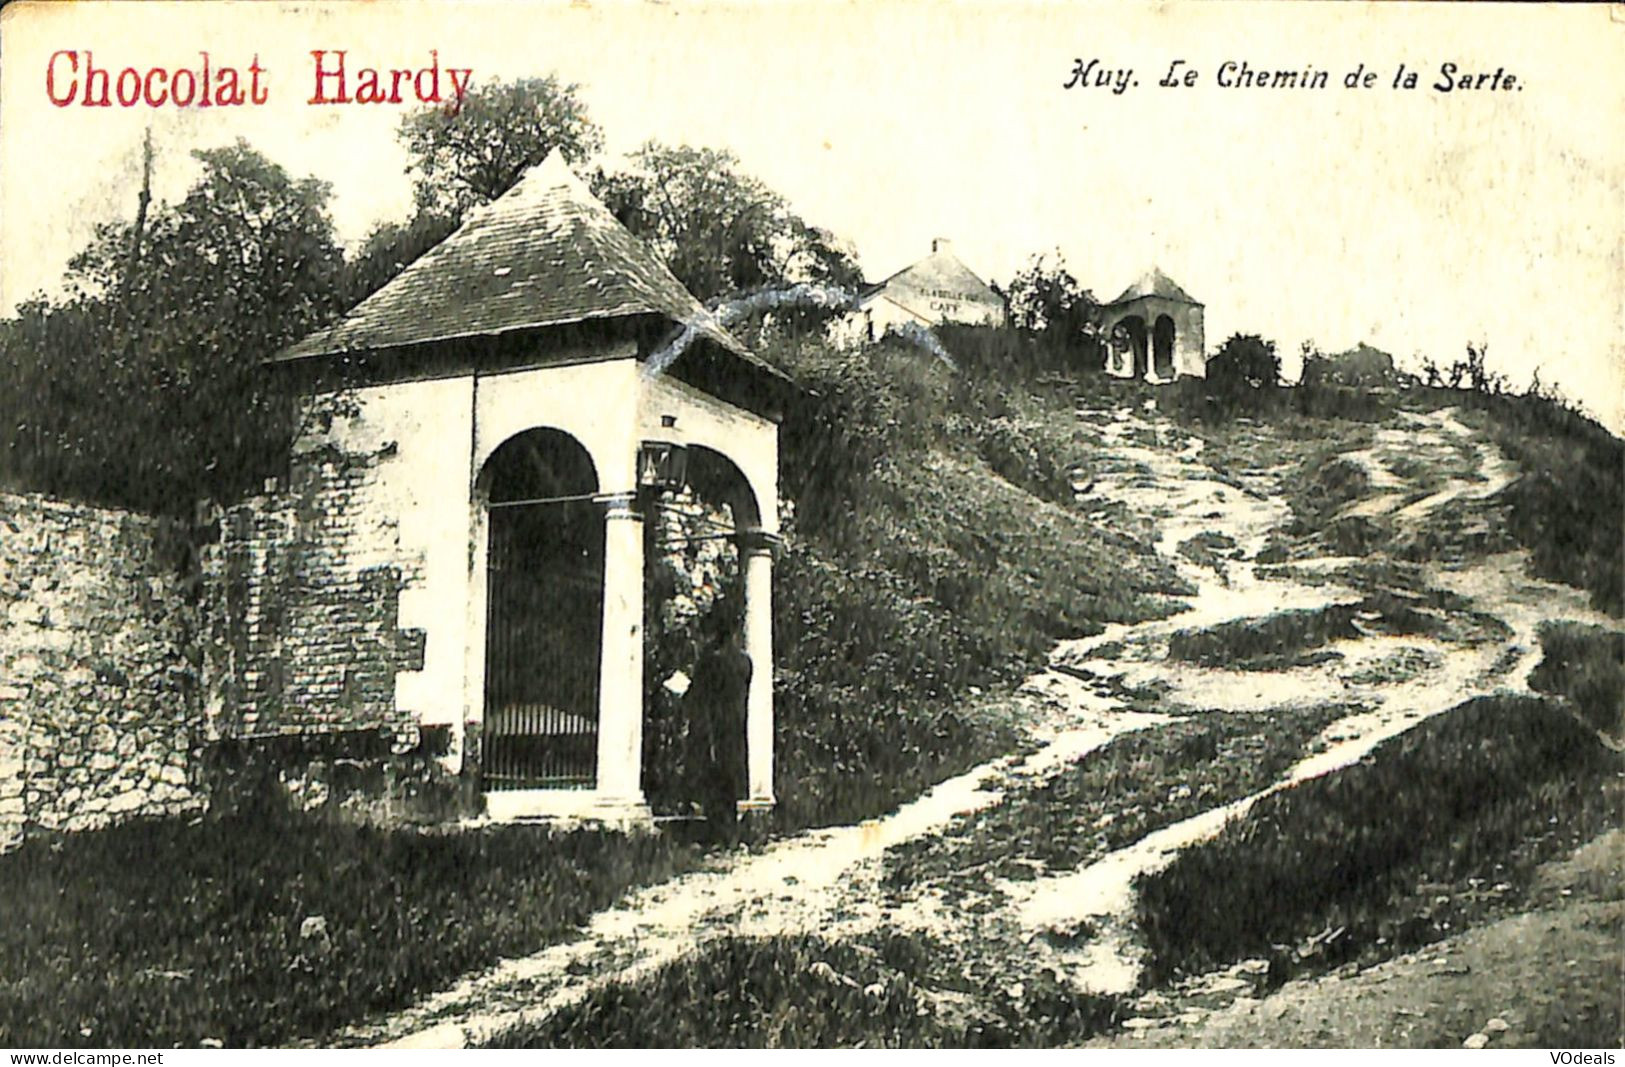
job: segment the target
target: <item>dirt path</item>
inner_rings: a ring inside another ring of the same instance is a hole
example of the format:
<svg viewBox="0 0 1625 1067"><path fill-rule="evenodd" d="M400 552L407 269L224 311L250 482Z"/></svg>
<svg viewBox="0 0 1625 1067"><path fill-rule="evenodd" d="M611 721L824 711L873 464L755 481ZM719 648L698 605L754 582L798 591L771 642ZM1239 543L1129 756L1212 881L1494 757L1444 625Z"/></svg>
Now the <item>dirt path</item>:
<svg viewBox="0 0 1625 1067"><path fill-rule="evenodd" d="M887 817L855 825L812 831L774 843L758 854L736 853L714 861L707 869L638 892L593 918L578 938L525 958L506 962L381 1023L349 1030L334 1043L416 1048L454 1048L478 1044L510 1026L543 1018L609 981L635 979L721 936L763 936L819 929L850 932L874 927L882 920L875 884L879 859L887 849L948 825L955 817L999 802L1005 789L1025 779L1042 778L1119 735L1166 721L1160 716L1125 712L1084 688L1065 684L1036 687L1021 696L1035 719L1043 722L1037 749L1023 758L1009 757L986 764L944 782Z"/></svg>
<svg viewBox="0 0 1625 1067"><path fill-rule="evenodd" d="M1217 483L1200 461L1199 441L1177 450L1129 443L1147 438L1147 429L1124 423L1114 444L1122 476L1104 475L1096 480L1095 494L1155 512L1160 521L1159 547L1199 589L1188 611L1157 623L1121 628L1058 648L1055 659L1070 671L1133 687L1158 686L1164 703L1204 713L1299 707L1331 701L1354 703L1359 709L1327 726L1314 750L1269 787L1160 829L1084 868L1001 886L1019 928L1036 947L1033 964L1052 968L1082 992L1123 994L1137 987L1143 951L1132 923L1134 879L1165 867L1184 848L1210 838L1269 794L1351 764L1403 731L1478 694L1525 689L1528 675L1540 657L1537 626L1554 616L1604 622L1574 590L1526 577L1522 553L1494 556L1453 571L1430 567L1426 584L1453 591L1510 631L1502 641L1472 633L1459 640L1375 635L1332 643L1335 659L1311 668L1262 671L1204 667L1170 659L1167 638L1176 631L1355 602L1362 594L1335 581L1309 585L1280 575L1261 578L1252 557L1286 518L1286 506L1270 491L1277 472L1260 472L1258 488ZM1419 419L1404 443L1383 438L1362 460L1378 466L1398 452L1458 455L1468 443L1475 462L1446 476L1436 490L1392 515L1397 534L1422 526L1439 507L1489 499L1517 475L1494 448L1470 441L1470 431L1446 411ZM1216 569L1177 556L1187 539L1216 531L1235 540L1238 556ZM1085 923L1094 935L1075 949L1060 935ZM1382 467L1374 486L1399 483ZM1313 560L1317 563L1334 572L1345 560Z"/></svg>
<svg viewBox="0 0 1625 1067"><path fill-rule="evenodd" d="M1186 611L1161 621L1111 627L1098 636L1059 647L1051 670L1029 679L1017 696L1037 727L1037 751L988 763L944 783L884 819L800 834L755 853L717 858L704 870L637 892L594 918L576 939L477 975L392 1018L339 1035L337 1043L456 1048L481 1043L513 1025L538 1021L610 981L635 979L722 937L822 931L840 937L888 927L924 927L966 940L998 940L988 951L1023 953L1032 965L1052 967L1080 989L1118 993L1134 987L1141 955L1131 923L1133 878L1166 863L1182 848L1209 837L1267 793L1347 764L1390 737L1478 693L1521 688L1540 653L1534 627L1556 616L1596 621L1578 593L1525 577L1522 554L1494 557L1451 571L1431 568L1427 577L1506 625L1505 640L1367 637L1335 643L1336 660L1308 668L1262 672L1218 669L1170 661L1167 642L1175 632L1355 602L1362 595L1336 578L1342 560L1321 560L1292 572L1261 575L1254 557L1291 516L1278 491L1284 471L1260 469L1224 478L1202 462L1202 441L1120 410L1103 431L1103 464L1088 492L1153 523L1159 548L1197 589ZM1120 735L1165 723L1168 717L1127 710L1122 687L1160 685L1171 705L1215 711L1335 702L1359 708L1327 728L1315 750L1269 788L1158 831L1086 868L999 886L1002 905L973 919L936 906L930 886L921 887L904 913L884 908L880 882L887 849L948 828L958 816L998 803L1010 789L1045 778ZM1371 468L1383 521L1419 528L1441 509L1464 508L1503 489L1515 473L1491 446L1477 444L1449 411L1418 418L1409 433L1380 437L1357 461ZM1387 463L1428 451L1459 459L1420 499L1404 503ZM1081 948L1056 947L1037 933L1089 919L1100 933ZM1179 549L1197 537L1234 546L1220 563L1187 558Z"/></svg>

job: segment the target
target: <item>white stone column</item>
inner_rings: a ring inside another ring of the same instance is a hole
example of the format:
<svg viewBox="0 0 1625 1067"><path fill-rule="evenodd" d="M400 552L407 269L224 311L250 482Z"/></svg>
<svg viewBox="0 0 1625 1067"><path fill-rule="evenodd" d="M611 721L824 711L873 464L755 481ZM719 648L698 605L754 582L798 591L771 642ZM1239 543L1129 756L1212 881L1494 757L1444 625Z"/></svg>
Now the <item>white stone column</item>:
<svg viewBox="0 0 1625 1067"><path fill-rule="evenodd" d="M604 590L600 672L597 771L596 791L604 804L636 806L643 803L641 784L644 637L643 630L644 555L643 520L631 493L605 497Z"/></svg>
<svg viewBox="0 0 1625 1067"><path fill-rule="evenodd" d="M751 530L742 532L739 539L744 575L745 610L744 629L744 650L752 664L747 700L746 742L747 746L748 796L741 807L756 809L771 808L775 803L773 780L774 755L772 577L773 553L779 538L767 531Z"/></svg>

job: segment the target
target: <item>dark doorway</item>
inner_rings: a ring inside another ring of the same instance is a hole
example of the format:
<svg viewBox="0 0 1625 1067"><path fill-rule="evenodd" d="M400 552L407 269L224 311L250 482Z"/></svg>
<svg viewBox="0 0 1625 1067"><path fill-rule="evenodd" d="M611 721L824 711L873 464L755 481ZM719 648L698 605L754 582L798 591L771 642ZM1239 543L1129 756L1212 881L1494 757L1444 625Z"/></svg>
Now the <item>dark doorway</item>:
<svg viewBox="0 0 1625 1067"><path fill-rule="evenodd" d="M1153 331L1152 345L1154 352L1153 364L1156 376L1161 379L1171 379L1174 375L1174 362L1173 357L1175 337L1175 325L1171 317L1163 315L1156 319Z"/></svg>
<svg viewBox="0 0 1625 1067"><path fill-rule="evenodd" d="M489 518L486 661L481 772L487 791L550 788L593 788L596 780L599 677L603 602L604 526L600 505L592 499L598 483L590 457L574 439L557 430L530 430L505 442L488 461L483 475Z"/></svg>

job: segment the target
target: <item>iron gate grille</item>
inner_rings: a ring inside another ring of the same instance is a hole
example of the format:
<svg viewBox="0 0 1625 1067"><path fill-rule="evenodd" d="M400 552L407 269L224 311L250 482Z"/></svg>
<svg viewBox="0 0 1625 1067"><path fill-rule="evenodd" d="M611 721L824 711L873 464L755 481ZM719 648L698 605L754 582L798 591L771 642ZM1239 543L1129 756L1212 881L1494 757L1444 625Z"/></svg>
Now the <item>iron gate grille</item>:
<svg viewBox="0 0 1625 1067"><path fill-rule="evenodd" d="M602 615L603 529L599 510L589 500L492 508L490 515L485 711L482 753L484 788L491 791L548 788L592 788L595 784L598 723L598 692Z"/></svg>

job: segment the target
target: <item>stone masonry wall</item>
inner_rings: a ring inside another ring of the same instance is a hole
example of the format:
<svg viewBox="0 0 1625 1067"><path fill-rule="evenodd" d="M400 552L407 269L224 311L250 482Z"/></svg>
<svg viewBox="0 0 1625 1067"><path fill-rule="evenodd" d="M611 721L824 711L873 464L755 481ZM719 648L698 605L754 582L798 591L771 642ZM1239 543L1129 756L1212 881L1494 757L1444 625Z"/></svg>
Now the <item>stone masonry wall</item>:
<svg viewBox="0 0 1625 1067"><path fill-rule="evenodd" d="M205 709L213 739L232 740L362 732L388 735L399 752L418 743L417 719L396 709L396 674L422 669L424 634L398 627L400 592L414 577L415 560L401 549L390 509L368 506L378 467L395 453L388 441L369 448L342 448L318 436L298 446L289 484L280 491L246 500L220 513L218 539L201 553L206 602L202 640L207 678Z"/></svg>
<svg viewBox="0 0 1625 1067"><path fill-rule="evenodd" d="M200 736L195 655L191 641L195 613L184 576L185 531L165 520L28 495L0 494L0 848L10 847L32 830L88 830L138 815L176 814L203 806L194 757Z"/></svg>
<svg viewBox="0 0 1625 1067"><path fill-rule="evenodd" d="M325 808L372 820L441 819L463 802L461 784L443 770L451 738L448 725L424 724L418 710L401 700L401 678L423 670L427 641L425 630L402 623L402 594L423 585L423 553L403 532L398 485L414 482L401 474L402 458L394 427L364 416L363 407L342 396L319 400L332 414L307 410L307 423L328 423L300 434L286 484L217 512L213 539L200 550L203 597L201 642L210 775L221 806L266 788L307 809Z"/></svg>

